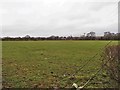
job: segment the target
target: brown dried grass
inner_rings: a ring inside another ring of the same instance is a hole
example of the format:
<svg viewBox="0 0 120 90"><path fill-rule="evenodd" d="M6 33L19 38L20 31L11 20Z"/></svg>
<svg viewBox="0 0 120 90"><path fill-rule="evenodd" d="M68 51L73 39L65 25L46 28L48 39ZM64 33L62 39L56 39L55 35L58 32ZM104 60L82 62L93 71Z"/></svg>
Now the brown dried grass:
<svg viewBox="0 0 120 90"><path fill-rule="evenodd" d="M103 63L103 67L105 68L111 79L115 80L116 82L120 82L119 74L120 70L120 45L114 45L106 47L104 51L104 55L102 56L104 56Z"/></svg>

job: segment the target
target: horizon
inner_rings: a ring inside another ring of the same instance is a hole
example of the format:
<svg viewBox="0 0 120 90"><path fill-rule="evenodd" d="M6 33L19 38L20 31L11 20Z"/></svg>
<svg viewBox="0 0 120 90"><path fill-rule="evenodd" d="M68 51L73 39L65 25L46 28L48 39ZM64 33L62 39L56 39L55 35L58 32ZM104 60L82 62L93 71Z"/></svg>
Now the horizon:
<svg viewBox="0 0 120 90"><path fill-rule="evenodd" d="M16 38L21 37L21 38L26 36L29 35L31 37L45 37L45 38L53 36L64 37L70 37L68 36L77 37L82 37L84 34L78 35L77 36L73 35L63 36L56 35L44 36L32 36L28 34L21 36L4 36L0 37L1 38L9 37L14 38ZM104 31L102 35L97 35L95 32L95 36L100 37L104 36ZM109 33L113 33L116 34L120 32L111 32ZM85 33L85 37L86 35L87 37L87 33ZM108 32L110 31L105 31Z"/></svg>

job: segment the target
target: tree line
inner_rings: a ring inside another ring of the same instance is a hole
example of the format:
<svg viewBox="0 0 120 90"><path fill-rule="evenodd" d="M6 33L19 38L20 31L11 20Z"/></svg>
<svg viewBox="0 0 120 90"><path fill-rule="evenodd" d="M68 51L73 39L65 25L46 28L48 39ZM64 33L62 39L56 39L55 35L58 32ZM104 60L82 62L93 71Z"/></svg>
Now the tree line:
<svg viewBox="0 0 120 90"><path fill-rule="evenodd" d="M65 37L61 36L55 36L53 35L49 37L32 37L29 35L24 36L26 37L5 37L1 38L3 42L4 41L17 41L21 40L19 41L25 40L26 41L31 40L35 41L42 40L120 40L120 33L115 33L117 34L109 32L104 32L104 35L102 36L96 36L95 32L90 32L86 34L84 33L85 34L78 37L72 36L65 36L67 37L63 36Z"/></svg>

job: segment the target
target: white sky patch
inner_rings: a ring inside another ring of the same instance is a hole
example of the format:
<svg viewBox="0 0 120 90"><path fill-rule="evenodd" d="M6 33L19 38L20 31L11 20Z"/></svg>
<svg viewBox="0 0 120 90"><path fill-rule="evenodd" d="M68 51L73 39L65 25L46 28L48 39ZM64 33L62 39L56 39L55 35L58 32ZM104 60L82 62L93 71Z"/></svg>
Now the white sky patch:
<svg viewBox="0 0 120 90"><path fill-rule="evenodd" d="M96 32L96 34L100 35L104 33L105 31L118 32L118 0L92 0L4 0L0 1L0 17L3 17L1 18L0 19L0 23L2 30L2 36L24 36L27 34L31 35L32 36L46 36L57 35L61 36L72 35L78 35L78 36L84 33L86 33L92 31Z"/></svg>

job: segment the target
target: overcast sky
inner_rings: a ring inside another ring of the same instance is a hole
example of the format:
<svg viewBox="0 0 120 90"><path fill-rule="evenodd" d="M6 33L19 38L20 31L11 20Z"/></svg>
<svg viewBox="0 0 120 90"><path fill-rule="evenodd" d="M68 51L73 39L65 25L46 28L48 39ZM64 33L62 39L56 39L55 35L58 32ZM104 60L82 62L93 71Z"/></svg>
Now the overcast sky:
<svg viewBox="0 0 120 90"><path fill-rule="evenodd" d="M0 28L2 31L2 36L24 36L28 34L28 35L33 36L49 36L53 35L66 36L71 35L75 36L79 36L89 32L92 31L96 32L97 35L102 35L105 31L116 32L114 33L118 32L118 0L70 0L1 0L0 3Z"/></svg>

